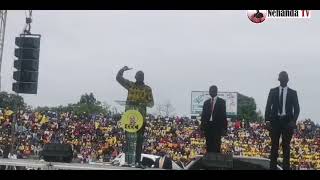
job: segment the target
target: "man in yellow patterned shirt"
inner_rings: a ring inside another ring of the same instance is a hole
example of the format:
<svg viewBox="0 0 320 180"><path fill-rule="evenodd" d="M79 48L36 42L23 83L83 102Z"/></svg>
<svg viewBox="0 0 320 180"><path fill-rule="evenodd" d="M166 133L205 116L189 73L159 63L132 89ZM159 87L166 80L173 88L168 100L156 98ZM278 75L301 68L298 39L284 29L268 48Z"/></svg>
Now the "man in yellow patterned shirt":
<svg viewBox="0 0 320 180"><path fill-rule="evenodd" d="M130 110L137 110L142 114L143 118L143 124L140 130L136 134L130 133L126 133L127 145L126 156L126 160L130 165L134 161L136 163L140 163L143 141L143 137L145 129L146 121L145 119L147 114L146 109L148 106L149 108L153 107L154 103L152 92L151 88L144 83L144 74L142 71L138 71L135 76L136 82L133 82L126 79L123 76L123 72L131 69L126 66L119 70L116 79L124 88L128 90L128 93L126 103L125 111ZM132 142L136 138L136 151L134 160L131 159L133 153L128 143ZM131 154L130 156L127 154Z"/></svg>

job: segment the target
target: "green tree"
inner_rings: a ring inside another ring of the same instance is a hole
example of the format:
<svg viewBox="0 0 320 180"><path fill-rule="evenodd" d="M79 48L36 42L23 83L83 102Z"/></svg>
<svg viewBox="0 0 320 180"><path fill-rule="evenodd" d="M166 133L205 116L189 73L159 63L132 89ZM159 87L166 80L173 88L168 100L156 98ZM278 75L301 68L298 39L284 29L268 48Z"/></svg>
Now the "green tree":
<svg viewBox="0 0 320 180"><path fill-rule="evenodd" d="M79 104L83 104L94 105L97 103L98 103L98 102L94 96L93 93L87 94L86 92L83 96L82 94L80 98Z"/></svg>
<svg viewBox="0 0 320 180"><path fill-rule="evenodd" d="M81 95L80 100L74 107L75 107L74 110L76 114L80 114L85 113L89 114L100 113L106 114L109 110L109 106L105 103L104 104L97 100L92 93L88 94L86 93L83 95Z"/></svg>
<svg viewBox="0 0 320 180"><path fill-rule="evenodd" d="M257 113L257 122L263 122L264 120L264 118L260 109Z"/></svg>
<svg viewBox="0 0 320 180"><path fill-rule="evenodd" d="M24 103L24 100L22 96L10 93L4 92L0 92L0 108L4 108L3 109L7 107L14 111L17 111L18 109L23 110L28 106Z"/></svg>
<svg viewBox="0 0 320 180"><path fill-rule="evenodd" d="M254 98L243 95L239 93L238 94L238 117L241 121L242 120L244 119L247 123L250 122L254 122L258 121L258 116L256 110L256 104Z"/></svg>
<svg viewBox="0 0 320 180"><path fill-rule="evenodd" d="M98 113L106 114L110 112L110 107L106 102L102 103L95 98L93 93L88 94L86 93L80 96L80 100L76 103L71 103L66 106L62 106L62 105L55 107L39 107L35 109L40 112L43 111L53 111L61 113L62 112L69 112L73 111L74 113L78 115L86 113L87 114L100 114Z"/></svg>

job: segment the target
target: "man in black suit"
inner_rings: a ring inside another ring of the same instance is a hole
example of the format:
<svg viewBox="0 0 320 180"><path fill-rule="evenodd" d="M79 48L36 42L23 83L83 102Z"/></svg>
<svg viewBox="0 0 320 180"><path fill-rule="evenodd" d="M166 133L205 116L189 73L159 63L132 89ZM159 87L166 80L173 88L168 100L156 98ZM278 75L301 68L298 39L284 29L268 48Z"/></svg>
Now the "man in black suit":
<svg viewBox="0 0 320 180"><path fill-rule="evenodd" d="M267 101L265 115L266 127L270 132L271 140L271 144L270 169L276 170L279 146L279 139L282 135L283 163L283 169L288 170L290 169L290 142L292 138L293 132L296 127L296 122L300 113L300 109L297 95L296 91L289 88L287 86L289 79L287 72L281 71L279 75L280 86L270 90Z"/></svg>
<svg viewBox="0 0 320 180"><path fill-rule="evenodd" d="M155 163L154 168L156 168L171 170L172 168L172 161L170 157L166 155L165 151L162 151L160 156L161 157L156 159L154 165Z"/></svg>
<svg viewBox="0 0 320 180"><path fill-rule="evenodd" d="M210 87L209 92L211 98L205 101L203 107L201 118L201 123L200 127L202 132L203 132L206 139L206 143L207 153L211 153L212 152L216 153L220 153L221 149L221 137L227 134L227 129L226 108L226 104L224 99L218 97L217 94L218 90L216 86L215 87L214 85Z"/></svg>

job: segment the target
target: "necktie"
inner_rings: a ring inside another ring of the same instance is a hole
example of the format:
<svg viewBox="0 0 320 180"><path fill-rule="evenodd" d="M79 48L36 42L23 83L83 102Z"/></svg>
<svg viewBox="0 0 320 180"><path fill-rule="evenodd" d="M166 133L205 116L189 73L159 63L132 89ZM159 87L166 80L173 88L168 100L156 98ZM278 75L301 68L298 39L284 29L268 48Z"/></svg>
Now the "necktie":
<svg viewBox="0 0 320 180"><path fill-rule="evenodd" d="M211 116L213 116L214 106L215 105L214 102L214 98L212 98L211 106L212 104L211 113L210 120L211 122L213 117Z"/></svg>
<svg viewBox="0 0 320 180"><path fill-rule="evenodd" d="M212 105L211 114L213 114L214 108L214 99L212 99Z"/></svg>
<svg viewBox="0 0 320 180"><path fill-rule="evenodd" d="M280 102L280 114L282 114L283 106L283 94L284 88L281 88Z"/></svg>

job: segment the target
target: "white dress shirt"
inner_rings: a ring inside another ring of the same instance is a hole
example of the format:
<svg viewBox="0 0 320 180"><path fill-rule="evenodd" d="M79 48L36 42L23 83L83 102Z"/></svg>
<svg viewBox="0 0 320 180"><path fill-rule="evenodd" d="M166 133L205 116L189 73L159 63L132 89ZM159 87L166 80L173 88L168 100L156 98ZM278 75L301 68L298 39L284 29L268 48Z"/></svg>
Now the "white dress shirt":
<svg viewBox="0 0 320 180"><path fill-rule="evenodd" d="M282 103L283 101L282 105L283 104L282 109L282 113L281 115L279 111L278 114L278 115L283 116L287 115L286 114L286 102L288 87L286 86L287 87L283 87L279 86L279 99L280 99L282 88L283 90L283 96Z"/></svg>
<svg viewBox="0 0 320 180"><path fill-rule="evenodd" d="M213 121L212 118L215 105L216 104L217 96L213 97L215 98L211 98L212 107L210 119L209 121Z"/></svg>

